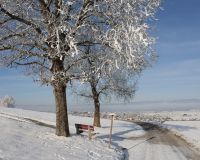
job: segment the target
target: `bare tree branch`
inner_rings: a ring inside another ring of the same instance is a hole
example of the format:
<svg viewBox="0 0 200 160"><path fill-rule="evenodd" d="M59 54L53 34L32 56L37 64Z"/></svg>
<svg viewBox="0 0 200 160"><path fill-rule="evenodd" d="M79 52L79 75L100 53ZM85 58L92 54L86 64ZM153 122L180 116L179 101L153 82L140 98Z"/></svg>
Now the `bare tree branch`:
<svg viewBox="0 0 200 160"><path fill-rule="evenodd" d="M24 33L26 32L22 32L20 33L15 33L9 34L1 38L0 37L0 41L4 41L10 38L17 37L21 37L26 34Z"/></svg>
<svg viewBox="0 0 200 160"><path fill-rule="evenodd" d="M0 52L7 50L11 50L12 48L12 46L8 45L6 46L0 46Z"/></svg>
<svg viewBox="0 0 200 160"><path fill-rule="evenodd" d="M8 18L8 19L1 21L0 22L0 26L1 26L6 23L10 21L11 19L12 21L12 18Z"/></svg>
<svg viewBox="0 0 200 160"><path fill-rule="evenodd" d="M41 34L42 32L40 28L36 25L30 21L27 20L18 16L14 15L13 14L9 12L1 6L1 3L0 5L0 11L1 11L11 18L23 23L32 27L37 31L37 33Z"/></svg>
<svg viewBox="0 0 200 160"><path fill-rule="evenodd" d="M50 69L44 65L44 64L37 61L31 61L33 62L22 63L16 62L12 62L15 64L23 66L37 65L38 65L48 70Z"/></svg>

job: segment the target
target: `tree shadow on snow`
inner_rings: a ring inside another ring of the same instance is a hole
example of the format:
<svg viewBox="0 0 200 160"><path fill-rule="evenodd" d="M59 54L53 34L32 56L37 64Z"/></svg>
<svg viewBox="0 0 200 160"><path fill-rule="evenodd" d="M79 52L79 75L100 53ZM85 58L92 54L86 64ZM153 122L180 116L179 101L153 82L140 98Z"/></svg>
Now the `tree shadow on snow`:
<svg viewBox="0 0 200 160"><path fill-rule="evenodd" d="M179 125L167 124L163 124L163 126L168 128L171 129L177 129L179 131L187 131L192 129L196 129L198 128L184 125Z"/></svg>

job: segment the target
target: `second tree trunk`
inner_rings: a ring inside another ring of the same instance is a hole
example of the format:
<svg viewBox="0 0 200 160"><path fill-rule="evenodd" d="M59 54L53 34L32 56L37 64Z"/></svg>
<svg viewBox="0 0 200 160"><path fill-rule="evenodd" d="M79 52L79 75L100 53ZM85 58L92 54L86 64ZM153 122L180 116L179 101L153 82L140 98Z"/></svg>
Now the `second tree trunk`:
<svg viewBox="0 0 200 160"><path fill-rule="evenodd" d="M94 106L95 106L94 117L93 126L100 127L101 127L100 120L100 108L99 95L97 91L96 86L93 84L91 84L91 87L93 96Z"/></svg>
<svg viewBox="0 0 200 160"><path fill-rule="evenodd" d="M97 99L94 99L95 110L94 114L94 118L93 125L97 127L101 127L100 120L100 105L98 97Z"/></svg>

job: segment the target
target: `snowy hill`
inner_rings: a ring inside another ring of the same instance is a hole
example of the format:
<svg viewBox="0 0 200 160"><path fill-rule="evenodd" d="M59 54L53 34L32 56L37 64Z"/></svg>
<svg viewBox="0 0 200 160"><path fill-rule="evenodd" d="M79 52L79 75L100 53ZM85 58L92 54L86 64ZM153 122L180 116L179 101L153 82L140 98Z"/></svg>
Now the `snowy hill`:
<svg viewBox="0 0 200 160"><path fill-rule="evenodd" d="M55 136L54 132L55 132L55 113L50 113L31 111L24 110L12 108L0 108L0 128L1 132L0 137L0 159L6 160L8 159L15 160L28 160L67 160L94 159L113 160L124 159L125 155L121 147L125 147L128 148L138 143L139 142L126 139L132 136L137 137L145 134L141 127L135 124L127 122L119 121L114 121L113 136L113 141L111 150L108 148L108 144L109 132L110 120L102 119L102 128L95 128L96 134L91 141L89 141L86 133L85 136L80 136L75 134L75 129L74 124L77 123L92 124L92 118L75 116L70 115L69 118L71 137L70 138L60 137ZM34 121L38 121L48 125L49 127L41 126L33 123ZM129 154L129 159L131 156Z"/></svg>

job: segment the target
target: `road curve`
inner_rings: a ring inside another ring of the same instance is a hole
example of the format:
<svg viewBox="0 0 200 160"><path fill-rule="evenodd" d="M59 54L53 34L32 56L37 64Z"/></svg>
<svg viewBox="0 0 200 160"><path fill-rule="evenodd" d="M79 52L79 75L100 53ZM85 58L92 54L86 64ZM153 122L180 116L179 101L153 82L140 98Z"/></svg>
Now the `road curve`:
<svg viewBox="0 0 200 160"><path fill-rule="evenodd" d="M134 148L137 147L143 147L139 150L143 150L142 151L141 153L136 152L134 153L135 155L134 159L137 160L188 160L200 160L200 153L199 153L188 145L185 141L180 138L176 136L170 131L167 129L162 128L158 125L145 122L137 122L137 124L141 126L146 132L146 133L143 137L139 137L142 141L143 139L145 143L136 145L131 148L128 149L129 151L134 152ZM138 139L138 137L130 137L130 139L135 140L133 139Z"/></svg>

